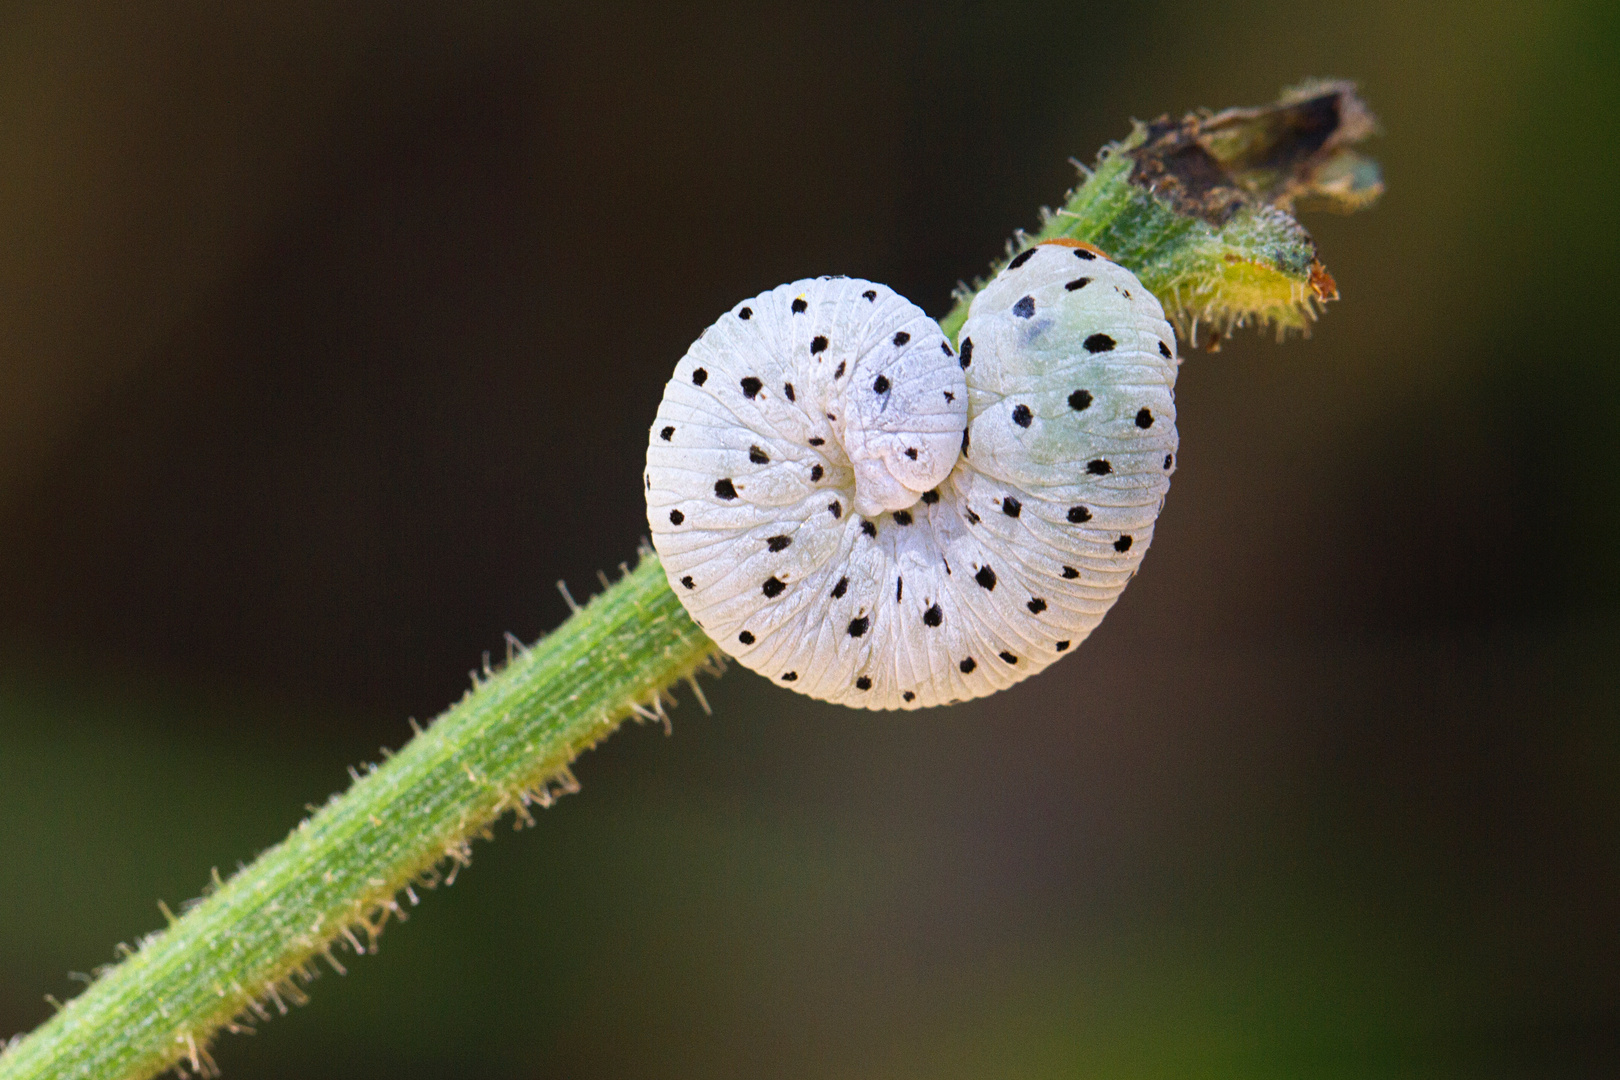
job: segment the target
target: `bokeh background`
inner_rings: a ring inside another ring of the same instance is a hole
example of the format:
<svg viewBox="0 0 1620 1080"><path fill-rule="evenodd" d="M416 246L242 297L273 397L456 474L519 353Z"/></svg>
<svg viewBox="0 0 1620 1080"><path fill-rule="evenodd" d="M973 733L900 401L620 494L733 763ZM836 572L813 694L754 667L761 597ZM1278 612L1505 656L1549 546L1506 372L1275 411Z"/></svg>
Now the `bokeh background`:
<svg viewBox="0 0 1620 1080"><path fill-rule="evenodd" d="M482 654L560 622L559 577L584 594L646 531L638 482L647 428L668 371L692 338L736 299L801 275L848 272L888 282L935 313L1074 179L1068 163L1160 112L1263 102L1304 75L1355 77L1381 119L1388 197L1370 214L1306 219L1344 293L1307 342L1248 334L1182 368L1182 461L1145 570L1091 641L1047 675L980 703L906 716L856 714L796 697L736 668L675 714L674 734L631 727L578 764L583 787L527 831L478 846L474 868L291 1015L216 1047L227 1077L1570 1077L1620 1074L1620 374L1614 342L1620 32L1610 3L1062 3L567 5L52 0L0 11L0 1037L35 1025L114 949L257 850L461 692Z"/></svg>

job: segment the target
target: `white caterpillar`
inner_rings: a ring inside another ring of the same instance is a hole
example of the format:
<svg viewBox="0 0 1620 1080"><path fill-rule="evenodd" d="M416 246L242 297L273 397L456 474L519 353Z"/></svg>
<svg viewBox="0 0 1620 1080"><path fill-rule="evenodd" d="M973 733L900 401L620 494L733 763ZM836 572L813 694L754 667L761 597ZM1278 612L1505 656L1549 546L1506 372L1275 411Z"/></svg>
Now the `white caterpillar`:
<svg viewBox="0 0 1620 1080"><path fill-rule="evenodd" d="M1088 635L1114 602L1144 556L1175 462L1175 338L1158 302L1130 272L1089 247L1054 242L1024 250L974 299L956 351L925 312L882 285L851 278L821 278L784 285L737 306L704 332L676 367L651 430L646 475L649 524L671 586L713 641L749 668L810 696L865 709L920 708L988 695L1043 669Z"/></svg>

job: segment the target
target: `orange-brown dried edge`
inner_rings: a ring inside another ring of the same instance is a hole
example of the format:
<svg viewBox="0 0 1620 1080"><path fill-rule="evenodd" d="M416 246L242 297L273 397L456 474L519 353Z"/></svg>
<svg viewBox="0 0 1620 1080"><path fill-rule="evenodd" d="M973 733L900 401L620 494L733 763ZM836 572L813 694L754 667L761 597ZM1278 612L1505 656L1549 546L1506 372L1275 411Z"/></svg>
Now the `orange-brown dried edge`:
<svg viewBox="0 0 1620 1080"><path fill-rule="evenodd" d="M1320 261L1314 259L1310 269L1309 284L1317 300L1323 302L1338 300L1339 294L1335 280Z"/></svg>
<svg viewBox="0 0 1620 1080"><path fill-rule="evenodd" d="M1057 238L1039 242L1038 246L1059 246L1082 249L1110 261L1114 261L1107 253L1090 243L1069 238Z"/></svg>

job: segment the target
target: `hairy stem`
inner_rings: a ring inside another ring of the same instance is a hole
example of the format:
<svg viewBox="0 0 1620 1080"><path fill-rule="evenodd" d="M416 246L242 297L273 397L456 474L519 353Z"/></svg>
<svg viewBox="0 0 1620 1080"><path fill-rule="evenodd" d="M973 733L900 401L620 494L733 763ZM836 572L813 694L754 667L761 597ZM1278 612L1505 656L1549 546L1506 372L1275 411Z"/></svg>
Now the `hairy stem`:
<svg viewBox="0 0 1620 1080"><path fill-rule="evenodd" d="M1288 91L1273 105L1157 119L1100 152L1095 172L1081 167L1084 179L1056 212L1043 210L1041 227L1033 236L1020 231L1009 245L1009 258L1031 245L1052 240L1086 240L1132 271L1159 300L1187 343L1215 347L1239 326L1275 326L1279 338L1289 330L1307 331L1320 305L1338 297L1335 284L1317 257L1315 242L1292 215L1296 207L1350 212L1370 206L1384 190L1377 165L1352 148L1376 130L1376 122L1347 82L1310 82ZM977 290L962 288L941 326L954 341Z"/></svg>
<svg viewBox="0 0 1620 1080"><path fill-rule="evenodd" d="M405 747L293 830L285 839L152 936L38 1029L0 1052L0 1080L142 1080L168 1068L213 1075L207 1044L220 1029L236 1030L302 1001L318 957L342 971L337 952L365 953L390 916L402 920L418 889L452 878L469 859L469 843L508 811L529 823L528 807L575 788L568 765L631 716L661 717L669 686L713 662L716 648L687 615L651 553L534 648L520 651ZM1137 274L1196 345L1200 321L1218 338L1250 321L1303 330L1318 304L1336 296L1308 235L1291 216L1296 203L1349 211L1369 204L1382 191L1376 165L1348 148L1373 130L1373 121L1347 83L1314 83L1288 92L1274 105L1154 121L1100 155L1098 167L1033 237L1018 233L1008 254L1047 239L1091 242ZM953 339L965 319L974 290L964 289L942 326Z"/></svg>
<svg viewBox="0 0 1620 1080"><path fill-rule="evenodd" d="M286 839L208 895L0 1058L3 1080L148 1077L174 1065L205 1075L214 1071L205 1046L219 1027L243 1026L302 1000L317 956L342 969L334 949L363 953L390 917L404 918L419 888L452 878L467 860L469 841L510 810L529 821L527 807L574 787L567 765L640 709L661 715L663 691L708 663L715 647L693 623L669 588L657 557L650 556L529 650L519 652L401 750L292 830Z"/></svg>

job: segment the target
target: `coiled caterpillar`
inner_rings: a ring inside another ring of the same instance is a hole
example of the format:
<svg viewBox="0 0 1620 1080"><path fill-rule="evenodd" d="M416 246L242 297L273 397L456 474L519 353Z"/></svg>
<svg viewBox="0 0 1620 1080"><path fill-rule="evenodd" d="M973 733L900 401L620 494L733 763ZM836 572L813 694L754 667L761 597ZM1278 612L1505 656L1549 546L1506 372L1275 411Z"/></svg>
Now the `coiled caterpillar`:
<svg viewBox="0 0 1620 1080"><path fill-rule="evenodd" d="M1175 461L1175 337L1157 299L1130 273L1090 245L1043 243L1021 252L975 297L955 349L925 312L881 284L829 276L781 286L740 304L705 331L676 366L651 430L645 480L652 538L673 589L714 642L746 666L809 696L865 709L919 708L989 695L1043 669L1086 637L1116 600L1147 550Z"/></svg>

